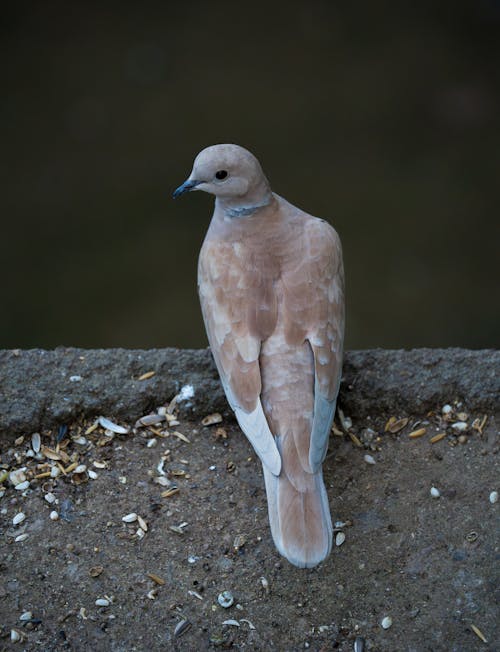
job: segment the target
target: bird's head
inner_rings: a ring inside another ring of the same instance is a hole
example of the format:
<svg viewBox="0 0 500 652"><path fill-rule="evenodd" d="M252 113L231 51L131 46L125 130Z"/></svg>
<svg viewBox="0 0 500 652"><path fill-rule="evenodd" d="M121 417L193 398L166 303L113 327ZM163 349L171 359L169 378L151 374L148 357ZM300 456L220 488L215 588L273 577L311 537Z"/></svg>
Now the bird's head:
<svg viewBox="0 0 500 652"><path fill-rule="evenodd" d="M173 197L176 198L188 191L195 190L200 190L213 194L225 206L242 206L256 204L264 204L269 201L271 194L269 184L256 157L244 148L233 144L219 144L208 147L200 152L196 158L189 178L175 190Z"/></svg>

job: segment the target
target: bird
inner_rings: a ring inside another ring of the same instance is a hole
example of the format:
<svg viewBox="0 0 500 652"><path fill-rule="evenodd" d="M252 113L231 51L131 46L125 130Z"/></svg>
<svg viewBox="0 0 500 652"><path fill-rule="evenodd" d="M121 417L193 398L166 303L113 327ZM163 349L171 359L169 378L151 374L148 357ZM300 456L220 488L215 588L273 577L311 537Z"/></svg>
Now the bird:
<svg viewBox="0 0 500 652"><path fill-rule="evenodd" d="M236 144L217 144L205 148L196 156L190 176L172 195L176 198L190 191L204 191L215 196L214 212L201 249L198 262L198 290L207 336L226 396L240 426L262 463L271 533L278 552L298 568L311 568L328 558L332 544L332 524L328 498L322 474L322 464L326 456L341 378L344 332L344 276L341 241L335 229L326 221L308 214L273 192L258 160L250 151Z"/></svg>

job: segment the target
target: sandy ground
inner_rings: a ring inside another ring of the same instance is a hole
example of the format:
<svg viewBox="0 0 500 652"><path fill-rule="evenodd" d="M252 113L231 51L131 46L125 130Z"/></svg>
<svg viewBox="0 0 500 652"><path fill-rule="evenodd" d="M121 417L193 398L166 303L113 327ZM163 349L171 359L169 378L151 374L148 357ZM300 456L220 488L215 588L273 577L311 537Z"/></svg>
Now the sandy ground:
<svg viewBox="0 0 500 652"><path fill-rule="evenodd" d="M489 415L481 434L470 425L484 414L467 415L468 428L459 444L458 435L439 415L414 414L396 435L383 431L388 415L359 420L353 417L351 435L332 435L324 472L334 521L340 521L345 540L322 566L307 571L294 568L275 551L268 528L266 501L260 465L246 440L232 421L208 426L182 420L166 429L162 424L107 438L101 426L84 436L92 421L72 424L66 432L42 432L41 444L54 451L59 433L64 460L53 460L40 453L38 459L29 456L31 432L0 454L3 470L25 468L31 486L23 493L5 477L0 505L0 650L107 650L117 652L140 650L198 650L213 649L349 651L356 650L467 652L498 649L498 629L498 503L490 503L490 493L498 488L498 445L494 415ZM75 476L74 470L51 479L47 474L58 462L64 470L84 463L88 470ZM235 602L228 609L219 605L218 595L229 590ZM123 516L137 513L144 521L123 522ZM425 428L423 437L409 438L409 432ZM15 526L12 519L21 511L27 518ZM430 438L441 431L447 436L431 444ZM393 621L387 630L380 625L387 616ZM440 496L433 499L430 487L438 488ZM98 477L86 479L91 469ZM98 598L109 605L96 606ZM172 433L181 432L189 442Z"/></svg>

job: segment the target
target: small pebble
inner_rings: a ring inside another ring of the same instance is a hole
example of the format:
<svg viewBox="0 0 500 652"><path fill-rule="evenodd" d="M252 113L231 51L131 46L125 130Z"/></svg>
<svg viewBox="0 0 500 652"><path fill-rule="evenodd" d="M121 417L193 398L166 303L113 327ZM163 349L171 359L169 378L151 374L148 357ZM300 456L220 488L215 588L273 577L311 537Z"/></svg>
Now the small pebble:
<svg viewBox="0 0 500 652"><path fill-rule="evenodd" d="M50 504L52 504L56 501L56 497L55 496L52 492L49 492L44 495L44 499Z"/></svg>
<svg viewBox="0 0 500 652"><path fill-rule="evenodd" d="M23 491L29 488L30 484L29 480L26 480L22 482L16 485L15 484L15 489L19 491Z"/></svg>
<svg viewBox="0 0 500 652"><path fill-rule="evenodd" d="M28 621L32 619L33 617L33 615L31 611L27 611L23 613L22 613L19 619L21 621Z"/></svg>
<svg viewBox="0 0 500 652"><path fill-rule="evenodd" d="M445 414L450 414L453 410L452 406L448 404L447 404L442 407L442 413Z"/></svg>
<svg viewBox="0 0 500 652"><path fill-rule="evenodd" d="M151 448L157 445L157 439L153 438L152 438L147 441L147 447L150 448Z"/></svg>
<svg viewBox="0 0 500 652"><path fill-rule="evenodd" d="M441 495L439 490L435 487L431 487L430 492L431 496L434 498L439 498L440 496Z"/></svg>
<svg viewBox="0 0 500 652"><path fill-rule="evenodd" d="M371 465L375 465L376 463L375 459L370 455L368 454L367 453L364 457L364 459L366 463Z"/></svg>
<svg viewBox="0 0 500 652"><path fill-rule="evenodd" d="M74 474L79 474L84 473L87 469L86 465L84 464L79 464L74 470Z"/></svg>
<svg viewBox="0 0 500 652"><path fill-rule="evenodd" d="M489 496L489 500L491 504L495 504L498 500L498 492L496 491L492 491Z"/></svg>
<svg viewBox="0 0 500 652"><path fill-rule="evenodd" d="M389 629L392 625L392 618L389 616L387 616L383 618L381 622L381 625L383 629Z"/></svg>
<svg viewBox="0 0 500 652"><path fill-rule="evenodd" d="M452 424L451 427L455 430L459 432L463 432L463 431L467 430L468 426L467 422L459 421Z"/></svg>
<svg viewBox="0 0 500 652"><path fill-rule="evenodd" d="M59 515L57 511L51 511L50 514L50 519L54 521L58 520L59 519Z"/></svg>
<svg viewBox="0 0 500 652"><path fill-rule="evenodd" d="M89 478L93 480L97 479L98 478L98 474L94 471L93 470L89 470L88 473Z"/></svg>
<svg viewBox="0 0 500 652"><path fill-rule="evenodd" d="M58 466L56 465L52 466L50 473L51 477L51 478L55 478L59 476L61 472Z"/></svg>
<svg viewBox="0 0 500 652"><path fill-rule="evenodd" d="M137 514L135 513L131 513L127 515L123 517L122 516L122 521L126 523L132 523L136 521L137 519Z"/></svg>
<svg viewBox="0 0 500 652"><path fill-rule="evenodd" d="M99 598L95 601L95 605L101 607L106 607L110 606L110 601L106 598Z"/></svg>

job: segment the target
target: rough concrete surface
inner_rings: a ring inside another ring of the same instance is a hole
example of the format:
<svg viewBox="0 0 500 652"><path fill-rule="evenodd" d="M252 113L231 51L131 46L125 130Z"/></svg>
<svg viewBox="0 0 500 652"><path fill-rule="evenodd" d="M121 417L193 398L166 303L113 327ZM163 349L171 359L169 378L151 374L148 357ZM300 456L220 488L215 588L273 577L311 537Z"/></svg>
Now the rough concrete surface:
<svg viewBox="0 0 500 652"><path fill-rule="evenodd" d="M269 533L265 492L259 461L228 413L208 351L95 351L61 349L54 351L1 351L0 357L0 650L88 651L197 650L225 649L294 651L365 650L385 652L466 652L498 650L499 581L498 488L499 353L492 351L434 350L349 352L346 357L341 394L342 421L337 418L323 470L333 517L345 539L319 567L305 571L294 568L276 553ZM176 405L169 421L135 428L135 419L167 405L185 384L192 384L195 396ZM95 420L99 414L116 421L127 430L113 435ZM231 591L235 602L225 610L217 600L223 590ZM223 420L204 427L202 417L217 410Z"/></svg>

